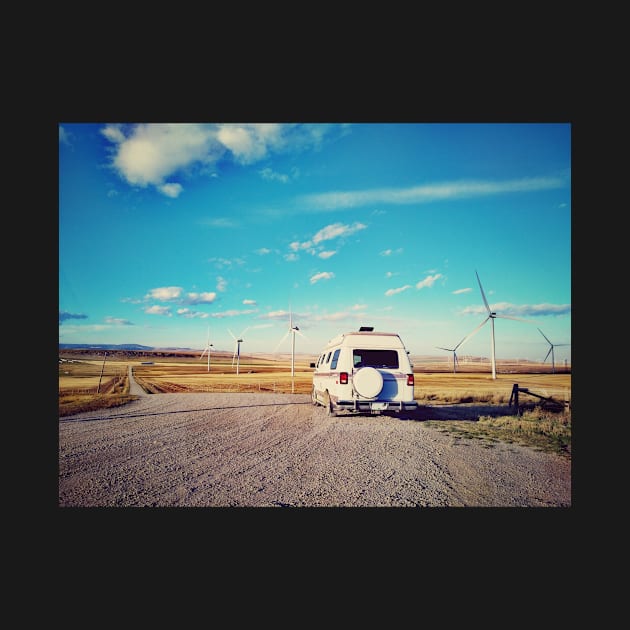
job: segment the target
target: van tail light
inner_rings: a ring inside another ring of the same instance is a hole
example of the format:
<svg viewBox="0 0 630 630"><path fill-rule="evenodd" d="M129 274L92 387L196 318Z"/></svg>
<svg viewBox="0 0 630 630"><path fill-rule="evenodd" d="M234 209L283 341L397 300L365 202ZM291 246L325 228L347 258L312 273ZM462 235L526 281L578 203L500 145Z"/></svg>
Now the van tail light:
<svg viewBox="0 0 630 630"><path fill-rule="evenodd" d="M348 384L348 373L346 372L341 372L340 375L340 384Z"/></svg>
<svg viewBox="0 0 630 630"><path fill-rule="evenodd" d="M407 385L410 386L414 386L414 377L413 373L407 375Z"/></svg>

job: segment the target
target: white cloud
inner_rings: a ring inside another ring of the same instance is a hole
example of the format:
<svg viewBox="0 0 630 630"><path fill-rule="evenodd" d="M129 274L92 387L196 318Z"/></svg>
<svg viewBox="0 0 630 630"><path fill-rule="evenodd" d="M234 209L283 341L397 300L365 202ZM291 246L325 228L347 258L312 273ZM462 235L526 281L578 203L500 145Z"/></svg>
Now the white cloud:
<svg viewBox="0 0 630 630"><path fill-rule="evenodd" d="M108 126L102 130L103 135L109 140L115 143L116 149L112 165L130 184L144 187L151 185L162 188L167 177L198 162L206 160L216 142L216 132L207 126L195 124L140 124L132 127Z"/></svg>
<svg viewBox="0 0 630 630"><path fill-rule="evenodd" d="M219 257L213 257L207 260L210 262L214 263L215 267L219 269L228 268L232 268L233 265L241 265L245 264L245 260L240 258L236 258L231 260Z"/></svg>
<svg viewBox="0 0 630 630"><path fill-rule="evenodd" d="M316 255L323 259L327 259L336 254L338 250L323 250L323 246L317 247L313 247L325 241L348 236L367 227L365 224L356 222L351 225L336 223L328 225L321 229L309 240L302 242L294 241L289 244L289 248L294 252L304 250L314 256ZM298 258L289 258L285 257L288 260L295 260Z"/></svg>
<svg viewBox="0 0 630 630"><path fill-rule="evenodd" d="M217 290L223 292L226 290L228 282L221 276L217 276L216 280L217 282Z"/></svg>
<svg viewBox="0 0 630 630"><path fill-rule="evenodd" d="M437 274L428 276L423 280L419 281L416 285L416 289L420 289L428 287L432 287L438 279L444 276L438 272Z"/></svg>
<svg viewBox="0 0 630 630"><path fill-rule="evenodd" d="M293 253L290 253L283 256L286 261L292 262L296 261L300 258L299 257L297 254Z"/></svg>
<svg viewBox="0 0 630 630"><path fill-rule="evenodd" d="M336 275L332 272L321 272L314 275L310 278L310 283L313 284L319 281L320 280L328 280L334 277Z"/></svg>
<svg viewBox="0 0 630 630"><path fill-rule="evenodd" d="M334 313L315 316L313 319L316 321L337 321L352 317L356 318L357 316L344 311L345 312L338 312Z"/></svg>
<svg viewBox="0 0 630 630"><path fill-rule="evenodd" d="M323 241L344 236L348 236L367 227L366 225L356 221L353 225L345 225L341 223L336 223L326 226L320 230L313 236L312 240L315 245Z"/></svg>
<svg viewBox="0 0 630 630"><path fill-rule="evenodd" d="M251 299L245 299L241 302L245 305L256 305L257 303L255 300Z"/></svg>
<svg viewBox="0 0 630 630"><path fill-rule="evenodd" d="M182 293L183 289L181 287L173 286L168 287L163 287L152 289L149 292L146 297L150 299L155 299L161 301L171 301L179 299Z"/></svg>
<svg viewBox="0 0 630 630"><path fill-rule="evenodd" d="M331 257L337 253L336 251L323 251L319 253L318 256L319 257L323 259L327 259Z"/></svg>
<svg viewBox="0 0 630 630"><path fill-rule="evenodd" d="M115 318L110 316L106 316L104 322L111 325L124 326L129 326L134 324L128 320L119 318Z"/></svg>
<svg viewBox="0 0 630 630"><path fill-rule="evenodd" d="M173 315L170 311L170 307L155 305L143 309L145 313L150 314L165 316L171 317Z"/></svg>
<svg viewBox="0 0 630 630"><path fill-rule="evenodd" d="M279 181L286 184L289 180L289 176L285 174L278 173L273 171L269 168L265 168L259 171L262 178L266 180L273 181Z"/></svg>
<svg viewBox="0 0 630 630"><path fill-rule="evenodd" d="M260 315L260 319L285 319L289 317L289 312L284 310L279 310L277 311L271 311L265 314Z"/></svg>
<svg viewBox="0 0 630 630"><path fill-rule="evenodd" d="M385 293L386 296L391 296L400 293L409 289L413 287L410 285L405 285L403 286L398 288L392 289L387 290Z"/></svg>
<svg viewBox="0 0 630 630"><path fill-rule="evenodd" d="M192 292L187 294L186 303L191 304L199 304L212 303L216 298L217 294L214 292L206 292L198 293Z"/></svg>
<svg viewBox="0 0 630 630"><path fill-rule="evenodd" d="M218 131L217 138L221 143L231 151L238 163L245 164L255 162L266 156L267 149L264 138L255 133L249 126L242 126L229 124L220 126Z"/></svg>
<svg viewBox="0 0 630 630"><path fill-rule="evenodd" d="M264 248L260 248L257 250L254 252L260 255L265 255L271 253L271 250L263 247Z"/></svg>
<svg viewBox="0 0 630 630"><path fill-rule="evenodd" d="M183 190L183 187L178 183L168 183L157 187L159 191L163 193L166 196L173 198L177 198Z"/></svg>
<svg viewBox="0 0 630 630"><path fill-rule="evenodd" d="M461 199L507 193L528 192L561 188L568 186L570 180L565 177L528 177L500 182L467 180L426 184L405 188L390 188L347 191L339 191L309 195L300 198L301 207L324 211L382 203L395 204L427 203L444 199Z"/></svg>
<svg viewBox="0 0 630 630"><path fill-rule="evenodd" d="M238 310L232 309L227 311L214 313L210 314L210 317L217 318L221 318L252 314L257 312L257 309L250 309Z"/></svg>
<svg viewBox="0 0 630 630"><path fill-rule="evenodd" d="M472 291L472 288L462 288L464 289L459 289L452 292L452 294L456 295L466 293L468 293Z"/></svg>
<svg viewBox="0 0 630 630"><path fill-rule="evenodd" d="M308 125L267 123L245 124L144 123L130 125L108 124L99 131L111 144L111 166L129 184L142 187L153 186L161 193L176 198L183 190L180 183L171 180L175 177L186 177L196 170L209 177L217 177L216 164L222 160L231 160L241 164L250 164L265 158L272 152L292 152L320 146L325 137L333 134L344 126L322 124ZM289 177L266 169L263 176L283 181ZM69 137L64 129L60 127L60 143ZM291 171L295 177L297 171Z"/></svg>
<svg viewBox="0 0 630 630"><path fill-rule="evenodd" d="M565 316L571 314L571 304L551 304L547 303L532 305L515 305L510 303L502 302L500 303L490 304L492 311L500 315L506 315L516 317L559 316ZM487 315L487 311L484 306L465 307L461 312L464 314Z"/></svg>
<svg viewBox="0 0 630 630"><path fill-rule="evenodd" d="M187 319L193 319L195 318L204 319L210 316L207 313L198 311L192 311L187 308L179 308L176 312L178 316L183 317Z"/></svg>

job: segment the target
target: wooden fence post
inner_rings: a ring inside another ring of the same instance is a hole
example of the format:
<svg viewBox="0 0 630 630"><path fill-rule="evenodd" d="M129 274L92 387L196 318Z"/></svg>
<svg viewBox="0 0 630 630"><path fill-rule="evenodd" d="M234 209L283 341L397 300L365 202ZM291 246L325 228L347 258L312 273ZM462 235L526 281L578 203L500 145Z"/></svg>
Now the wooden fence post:
<svg viewBox="0 0 630 630"><path fill-rule="evenodd" d="M518 395L519 391L519 387L517 383L516 382L513 386L509 404L510 408L512 406L512 402L514 399L514 405L516 409L516 410L518 416L519 401L519 397Z"/></svg>

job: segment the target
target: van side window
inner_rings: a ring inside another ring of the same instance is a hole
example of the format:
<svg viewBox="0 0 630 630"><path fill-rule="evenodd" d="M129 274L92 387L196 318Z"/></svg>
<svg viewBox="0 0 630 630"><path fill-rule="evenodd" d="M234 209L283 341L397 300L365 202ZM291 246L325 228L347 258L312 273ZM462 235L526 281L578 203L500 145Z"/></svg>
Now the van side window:
<svg viewBox="0 0 630 630"><path fill-rule="evenodd" d="M331 355L331 352L329 352L326 359L326 363L329 363Z"/></svg>
<svg viewBox="0 0 630 630"><path fill-rule="evenodd" d="M340 352L340 349L335 349L334 353L332 358L331 369L336 369Z"/></svg>

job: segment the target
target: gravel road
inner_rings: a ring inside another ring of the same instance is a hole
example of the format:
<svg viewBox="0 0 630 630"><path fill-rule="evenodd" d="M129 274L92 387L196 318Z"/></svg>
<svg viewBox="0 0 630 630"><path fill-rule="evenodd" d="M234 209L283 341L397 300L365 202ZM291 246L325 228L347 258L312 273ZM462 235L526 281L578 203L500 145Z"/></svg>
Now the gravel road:
<svg viewBox="0 0 630 630"><path fill-rule="evenodd" d="M407 416L326 416L323 408L312 406L309 394L162 394L146 395L123 407L59 418L59 507L135 506L246 507L292 506L299 507L571 507L571 462L563 457L508 443L481 444L479 440L457 438L426 425L426 419L448 418L448 409L426 406Z"/></svg>

